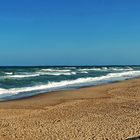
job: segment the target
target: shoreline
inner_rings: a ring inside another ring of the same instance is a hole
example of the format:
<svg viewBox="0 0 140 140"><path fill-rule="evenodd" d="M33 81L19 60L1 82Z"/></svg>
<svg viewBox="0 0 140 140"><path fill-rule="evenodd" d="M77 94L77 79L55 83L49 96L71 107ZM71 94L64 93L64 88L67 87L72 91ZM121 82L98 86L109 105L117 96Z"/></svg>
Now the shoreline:
<svg viewBox="0 0 140 140"><path fill-rule="evenodd" d="M4 140L12 139L10 140L27 139L38 139L36 140L45 139L65 139L83 140L86 139L109 139L118 140L136 137L140 136L140 78L135 78L115 83L111 83L104 85L100 85L93 87L86 87L74 90L62 91L58 91L36 95L25 99L21 99L8 101L0 102L0 139Z"/></svg>
<svg viewBox="0 0 140 140"><path fill-rule="evenodd" d="M109 82L97 85L83 86L75 88L71 88L59 90L47 92L44 92L31 95L20 97L22 95L19 95L19 97L16 97L17 95L10 96L5 98L1 98L0 101L1 102L7 102L21 100L25 100L29 98L34 98L32 97L39 96L45 94L51 94L59 92L63 92L67 91L65 92L69 91L69 92L78 90L88 88L92 88L106 86L111 84L115 84L127 81L138 79L140 79L140 77L134 77L136 78L131 78L119 81L117 81Z"/></svg>

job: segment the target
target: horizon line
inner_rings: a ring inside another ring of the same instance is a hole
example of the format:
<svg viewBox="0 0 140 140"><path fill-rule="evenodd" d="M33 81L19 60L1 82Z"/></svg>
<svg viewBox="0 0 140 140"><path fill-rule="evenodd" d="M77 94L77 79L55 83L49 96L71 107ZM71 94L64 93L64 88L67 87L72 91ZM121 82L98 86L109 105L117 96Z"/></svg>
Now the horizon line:
<svg viewBox="0 0 140 140"><path fill-rule="evenodd" d="M98 67L111 66L140 66L140 64L113 64L111 65L107 64L105 65L0 65L0 67Z"/></svg>

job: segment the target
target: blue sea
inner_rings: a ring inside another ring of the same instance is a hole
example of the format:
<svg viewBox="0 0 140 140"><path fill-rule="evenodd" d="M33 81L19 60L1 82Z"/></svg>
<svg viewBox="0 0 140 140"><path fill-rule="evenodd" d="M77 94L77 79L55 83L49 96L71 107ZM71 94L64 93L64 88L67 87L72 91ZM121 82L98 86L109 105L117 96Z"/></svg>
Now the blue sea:
<svg viewBox="0 0 140 140"><path fill-rule="evenodd" d="M140 66L91 66L89 67L85 66L80 67L80 66L76 67L76 66L71 67L65 66L58 67L54 66L56 67L0 67L0 99L1 101L15 99L32 96L38 94L54 91L65 90L74 89L82 87L90 86L94 86L108 83L120 81L137 77L140 77Z"/></svg>

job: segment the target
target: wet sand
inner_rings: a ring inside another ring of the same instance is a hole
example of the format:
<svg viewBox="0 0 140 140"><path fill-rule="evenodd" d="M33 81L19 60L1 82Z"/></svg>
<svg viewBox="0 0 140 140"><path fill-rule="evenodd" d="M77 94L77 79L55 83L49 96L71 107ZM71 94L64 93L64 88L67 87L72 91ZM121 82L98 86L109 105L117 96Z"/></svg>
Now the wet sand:
<svg viewBox="0 0 140 140"><path fill-rule="evenodd" d="M0 140L123 140L129 138L136 137L140 136L140 78L131 80L94 87L81 88L76 90L55 92L44 94L34 96L29 98L5 102L0 102Z"/></svg>

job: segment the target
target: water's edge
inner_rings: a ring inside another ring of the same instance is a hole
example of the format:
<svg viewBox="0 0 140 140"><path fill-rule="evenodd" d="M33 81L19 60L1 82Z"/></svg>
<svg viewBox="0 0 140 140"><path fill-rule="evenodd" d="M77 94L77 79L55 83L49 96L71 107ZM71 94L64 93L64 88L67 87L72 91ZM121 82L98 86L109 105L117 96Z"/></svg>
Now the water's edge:
<svg viewBox="0 0 140 140"><path fill-rule="evenodd" d="M140 79L140 77L136 77L134 78L127 79L120 81L118 81L110 82L98 85L84 86L79 87L75 88L64 89L51 91L49 92L41 92L37 94L30 94L27 96L22 96L18 95L20 96L15 95L4 98L2 98L1 97L0 102L5 102L16 101L17 100L18 101L31 98L35 97L41 94L52 94L57 92L59 95L59 92L64 91L71 91L81 89L90 88L94 87L92 88L96 87L105 86L107 85L121 83L127 81L138 79Z"/></svg>

